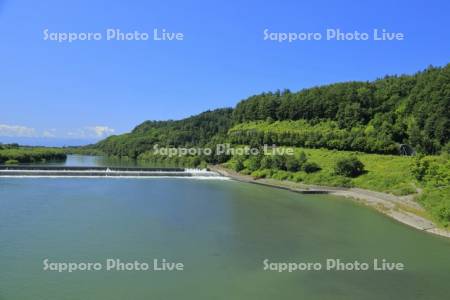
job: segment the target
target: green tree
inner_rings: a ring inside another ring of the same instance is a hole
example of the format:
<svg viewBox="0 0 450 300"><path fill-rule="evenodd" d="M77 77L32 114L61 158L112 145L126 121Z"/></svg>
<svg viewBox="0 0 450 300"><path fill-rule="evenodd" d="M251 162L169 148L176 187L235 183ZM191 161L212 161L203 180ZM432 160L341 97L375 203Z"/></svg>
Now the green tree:
<svg viewBox="0 0 450 300"><path fill-rule="evenodd" d="M292 172L296 172L300 169L300 165L298 160L292 155L286 155L285 162L285 166L286 170Z"/></svg>
<svg viewBox="0 0 450 300"><path fill-rule="evenodd" d="M348 177L356 177L364 173L364 164L355 156L348 156L350 157L345 157L340 159L337 161L334 169L336 174Z"/></svg>

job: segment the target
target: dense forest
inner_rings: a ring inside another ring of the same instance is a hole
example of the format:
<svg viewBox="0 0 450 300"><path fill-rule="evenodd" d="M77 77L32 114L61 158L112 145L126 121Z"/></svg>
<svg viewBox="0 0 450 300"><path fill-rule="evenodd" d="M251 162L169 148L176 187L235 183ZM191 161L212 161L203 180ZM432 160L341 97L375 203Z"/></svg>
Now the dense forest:
<svg viewBox="0 0 450 300"><path fill-rule="evenodd" d="M233 116L235 123L243 123L251 121L267 121L305 120L314 125L326 121L335 121L329 126L323 126L322 135L326 136L328 131L334 131L336 123L339 129L345 129L353 138L344 148L348 150L356 150L383 153L388 152L393 153L392 145L407 144L419 152L430 154L438 153L449 142L450 128L449 112L450 108L450 64L442 68L431 67L412 76L390 76L371 82L354 82L340 83L303 90L297 93L292 93L287 90L282 92L268 93L251 97L239 103L234 111ZM341 149L343 147L320 143L319 147Z"/></svg>
<svg viewBox="0 0 450 300"><path fill-rule="evenodd" d="M368 126L356 125L349 130L339 127L338 122L328 120L316 123L312 123L305 120L290 121L279 121L271 122L257 121L238 124L229 130L229 138L232 143L237 144L242 144L257 145L261 144L283 146L291 146L313 148L324 148L328 149L357 151L369 153L398 154L399 150L398 144L388 137L385 133Z"/></svg>
<svg viewBox="0 0 450 300"><path fill-rule="evenodd" d="M112 136L97 144L96 148L110 155L125 156L136 158L141 154L152 149L153 145L180 147L201 146L227 142L243 144L262 144L262 143L343 150L347 150L386 154L400 154L400 145L405 144L414 152L432 154L448 151L449 147L450 123L449 117L450 105L450 64L443 67L430 67L413 75L389 76L370 82L346 82L305 89L295 93L288 90L265 93L253 96L238 103L235 109L228 108L209 111L179 121L147 121L136 127L131 133L118 136Z"/></svg>
<svg viewBox="0 0 450 300"><path fill-rule="evenodd" d="M157 144L161 146L169 146L180 147L178 146L190 147L198 145L205 145L213 143L219 143L226 139L227 133L232 124L232 108L227 108L204 112L199 115L176 121L146 121L135 128L131 133L118 136L112 136L98 143L95 147L110 155L121 156L127 156L131 158L137 158L138 155L152 149L153 145Z"/></svg>

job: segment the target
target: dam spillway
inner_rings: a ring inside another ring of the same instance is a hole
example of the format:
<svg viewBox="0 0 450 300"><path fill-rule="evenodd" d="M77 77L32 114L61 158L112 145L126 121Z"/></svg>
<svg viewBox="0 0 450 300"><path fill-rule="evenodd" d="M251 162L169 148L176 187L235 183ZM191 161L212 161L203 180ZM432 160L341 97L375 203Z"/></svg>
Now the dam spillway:
<svg viewBox="0 0 450 300"><path fill-rule="evenodd" d="M28 166L0 166L0 177L123 177L195 177L221 177L220 174L206 170L177 168L151 168L129 167L107 167L55 166L45 166L32 165Z"/></svg>

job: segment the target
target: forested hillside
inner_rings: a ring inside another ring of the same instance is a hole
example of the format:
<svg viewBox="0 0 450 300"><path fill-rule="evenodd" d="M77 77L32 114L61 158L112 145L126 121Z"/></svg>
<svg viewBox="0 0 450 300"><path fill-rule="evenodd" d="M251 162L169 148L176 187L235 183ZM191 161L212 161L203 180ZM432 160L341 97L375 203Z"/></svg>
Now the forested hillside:
<svg viewBox="0 0 450 300"><path fill-rule="evenodd" d="M140 154L151 149L156 144L163 146L172 146L176 147L181 146L189 147L199 145L205 145L215 141L219 142L225 139L228 131L232 124L232 108L226 108L209 111L182 120L174 121L146 121L135 128L131 133L118 136L112 136L98 143L96 147L109 155L124 156L135 158Z"/></svg>
<svg viewBox="0 0 450 300"><path fill-rule="evenodd" d="M450 105L450 64L443 67L431 67L414 75L389 76L370 82L353 82L339 83L306 89L294 93L287 90L260 94L251 97L238 103L235 109L220 109L206 112L178 121L147 121L136 127L131 133L119 136L113 136L99 143L96 147L108 154L135 158L140 154L151 149L154 144L166 146L185 147L227 142L246 144L276 143L282 145L293 145L305 147L360 151L365 152L399 154L399 144L407 144L418 153L435 154L449 149L450 123L449 117Z"/></svg>
<svg viewBox="0 0 450 300"><path fill-rule="evenodd" d="M207 163L222 163L238 172L258 178L268 178L330 186L357 187L400 195L405 195L423 191L418 198L432 219L444 226L450 226L450 194L449 185L450 175L448 155L450 151L450 64L444 67L431 67L413 75L389 76L370 82L353 82L339 83L306 89L294 93L287 90L259 94L239 102L234 109L220 109L206 112L178 121L147 121L136 127L131 133L118 136L113 136L97 144L95 148L109 155L125 156L158 165L198 166L205 167ZM255 149L264 144L295 147L295 156L277 155L232 155L226 154L174 156L155 154L152 150L155 143L162 147L203 147L215 149L215 144L229 143L238 148L248 145ZM419 153L414 158L398 156L406 149L407 154Z"/></svg>
<svg viewBox="0 0 450 300"><path fill-rule="evenodd" d="M335 121L324 127L322 136L326 136L328 131L333 131L336 123L340 129L346 129L353 138L344 148L350 150L369 151L383 153L392 151L392 144L408 144L418 151L430 154L438 153L449 141L450 129L449 113L450 109L450 64L442 68L431 67L412 76L390 76L371 82L356 82L340 83L303 90L295 94L289 91L270 93L254 96L239 103L234 111L233 116L235 123L241 123L251 121L266 121L270 123L275 120L305 120L312 124L330 120ZM341 149L341 146L330 146L320 143L321 147ZM377 143L385 144L385 148L381 148Z"/></svg>

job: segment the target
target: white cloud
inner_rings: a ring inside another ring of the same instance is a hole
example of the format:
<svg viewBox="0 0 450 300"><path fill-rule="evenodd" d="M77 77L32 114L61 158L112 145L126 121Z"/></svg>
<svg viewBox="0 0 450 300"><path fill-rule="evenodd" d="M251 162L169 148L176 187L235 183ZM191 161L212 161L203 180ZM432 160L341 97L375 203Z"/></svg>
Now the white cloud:
<svg viewBox="0 0 450 300"><path fill-rule="evenodd" d="M45 130L44 132L43 130L42 137L50 138L55 137L57 136L53 133L55 131L51 131Z"/></svg>
<svg viewBox="0 0 450 300"><path fill-rule="evenodd" d="M93 126L91 127L87 127L85 128L88 132L89 135L94 135L94 137L101 138L106 137L114 133L115 131L114 129L107 126Z"/></svg>
<svg viewBox="0 0 450 300"><path fill-rule="evenodd" d="M101 139L113 134L116 130L107 126L89 126L68 131L62 132L54 128L39 131L34 128L29 127L20 125L14 125L0 124L0 136L9 137L13 137L56 138L88 139Z"/></svg>
<svg viewBox="0 0 450 300"><path fill-rule="evenodd" d="M14 125L0 124L0 136L11 137L34 137L38 136L36 129L29 127L18 125Z"/></svg>
<svg viewBox="0 0 450 300"><path fill-rule="evenodd" d="M95 139L104 138L114 133L115 131L116 130L107 126L88 126L81 129L77 129L72 131L67 131L67 136L71 138L86 138Z"/></svg>

